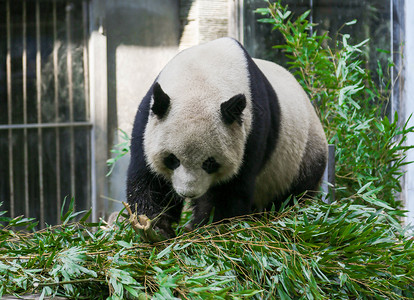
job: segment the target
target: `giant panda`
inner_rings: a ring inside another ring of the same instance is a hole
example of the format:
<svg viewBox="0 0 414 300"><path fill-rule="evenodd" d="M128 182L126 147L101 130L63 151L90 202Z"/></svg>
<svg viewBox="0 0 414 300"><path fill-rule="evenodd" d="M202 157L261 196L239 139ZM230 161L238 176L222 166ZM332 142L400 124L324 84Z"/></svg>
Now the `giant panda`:
<svg viewBox="0 0 414 300"><path fill-rule="evenodd" d="M322 126L306 94L294 77L285 69L274 63L258 59L252 59L240 43L231 38L222 38L181 51L164 67L139 105L132 132L130 152L131 156L127 177L127 198L130 205L137 214L143 214L154 220L158 230L167 237L175 236L170 224L178 221L186 198L191 199L193 207L193 225L205 223L214 211L213 221L265 210L273 205L277 207L291 194L298 195L304 192L317 190L327 162L327 142Z"/></svg>

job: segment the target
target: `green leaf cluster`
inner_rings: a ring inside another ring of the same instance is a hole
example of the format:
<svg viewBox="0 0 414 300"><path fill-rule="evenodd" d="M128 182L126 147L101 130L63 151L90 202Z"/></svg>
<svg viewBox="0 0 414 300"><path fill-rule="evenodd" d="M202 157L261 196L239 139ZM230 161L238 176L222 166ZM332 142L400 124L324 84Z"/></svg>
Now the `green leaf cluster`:
<svg viewBox="0 0 414 300"><path fill-rule="evenodd" d="M68 223L31 233L11 231L13 220L0 228L0 295L12 294L17 296L36 293L42 298L52 296L63 296L80 299L254 299L374 299L401 299L414 297L414 241L406 237L404 230L394 218L384 211L362 205L353 204L349 201L336 202L329 205L312 199L279 212L233 219L226 223L209 225L167 241L154 244L143 243L127 221L117 222L115 227L103 227L102 224ZM360 191L359 196L366 196L370 191Z"/></svg>
<svg viewBox="0 0 414 300"><path fill-rule="evenodd" d="M111 151L114 155L115 156L109 159L108 159L106 163L109 168L109 170L106 176L110 176L112 173L115 167L117 161L118 161L128 153L130 149L130 138L128 134L124 131L120 129L119 128L120 136L123 141L115 145Z"/></svg>
<svg viewBox="0 0 414 300"><path fill-rule="evenodd" d="M401 203L395 193L401 191L400 179L403 174L406 152L413 147L404 144L408 134L414 133L414 128L400 123L396 112L391 121L387 116L388 104L392 87L388 70L393 66L391 61L385 68L378 62L377 74L379 79L374 79L371 71L367 69L368 63L367 46L370 41L366 40L354 45L350 44L350 34L337 33L333 42L327 32L318 35L318 25L310 23L308 19L310 10L296 17L287 6L282 5L281 1L272 2L268 2L268 7L257 9L257 13L264 17L258 21L270 24L282 34L285 43L273 47L282 49L288 60L288 67L296 77L309 95L316 108L325 130L329 143L336 145L336 184L339 188L335 191L338 198L347 197L364 186L372 190L378 197L394 208L401 208ZM343 25L348 26L355 24L356 19ZM370 205L363 199L359 198L363 202Z"/></svg>

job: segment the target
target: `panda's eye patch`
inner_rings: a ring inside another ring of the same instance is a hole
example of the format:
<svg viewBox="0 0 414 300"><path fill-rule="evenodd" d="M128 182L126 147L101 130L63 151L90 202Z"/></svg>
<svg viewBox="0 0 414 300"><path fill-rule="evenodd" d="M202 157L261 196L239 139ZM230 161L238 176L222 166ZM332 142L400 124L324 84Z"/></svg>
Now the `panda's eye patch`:
<svg viewBox="0 0 414 300"><path fill-rule="evenodd" d="M179 167L180 165L180 161L175 155L171 153L166 157L164 159L164 163L166 167L172 170L173 170Z"/></svg>
<svg viewBox="0 0 414 300"><path fill-rule="evenodd" d="M220 164L216 162L216 161L213 157L209 157L203 162L202 167L208 174L211 174L217 172L220 167Z"/></svg>

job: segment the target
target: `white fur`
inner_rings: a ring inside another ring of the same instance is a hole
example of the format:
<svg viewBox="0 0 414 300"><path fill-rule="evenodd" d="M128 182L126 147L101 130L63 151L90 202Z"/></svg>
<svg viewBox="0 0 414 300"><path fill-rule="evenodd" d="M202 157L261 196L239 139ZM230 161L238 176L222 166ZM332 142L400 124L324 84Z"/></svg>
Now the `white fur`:
<svg viewBox="0 0 414 300"><path fill-rule="evenodd" d="M247 62L242 49L233 39L223 38L209 43L184 50L169 62L160 74L158 81L164 92L171 98L171 102L167 117L161 120L154 116L150 116L144 135L144 149L147 161L154 172L162 175L172 182L174 188L180 195L197 197L202 195L215 183L229 179L236 174L242 163L244 148L252 124L251 100ZM223 126L219 105L237 94L245 94L247 104L243 114L243 122L241 128L236 122L230 126ZM222 166L217 173L207 174L202 168L202 163L210 156L215 158L218 163ZM181 162L180 166L172 172L163 165L163 158L172 152Z"/></svg>
<svg viewBox="0 0 414 300"><path fill-rule="evenodd" d="M282 67L274 63L258 59L254 59L255 62L267 78L272 85L277 95L281 111L281 116L279 138L274 152L269 162L256 180L255 203L259 208L263 208L277 195L281 195L289 189L299 171L300 163L302 159L309 137L316 141L313 145L314 150L320 153L326 151L327 145L325 135L321 124L306 94L300 85L291 73Z"/></svg>

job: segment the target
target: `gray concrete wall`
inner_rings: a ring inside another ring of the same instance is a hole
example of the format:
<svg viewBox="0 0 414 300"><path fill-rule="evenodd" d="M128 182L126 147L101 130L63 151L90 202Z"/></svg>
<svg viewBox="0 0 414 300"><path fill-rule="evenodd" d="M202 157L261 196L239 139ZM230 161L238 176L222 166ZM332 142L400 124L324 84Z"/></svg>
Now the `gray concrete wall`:
<svg viewBox="0 0 414 300"><path fill-rule="evenodd" d="M106 20L108 80L108 147L123 141L117 138L119 128L130 134L132 129L133 122L139 103L162 68L178 51L180 31L179 12L179 0L106 0ZM106 212L109 213L122 207L121 201L125 201L125 190L126 172L130 158L125 155L117 164L109 180L109 188L108 195L110 199L106 199Z"/></svg>
<svg viewBox="0 0 414 300"><path fill-rule="evenodd" d="M180 0L180 19L181 23L180 50L216 39L222 37L229 36L229 14L234 5L234 0Z"/></svg>
<svg viewBox="0 0 414 300"><path fill-rule="evenodd" d="M412 114L414 114L414 18L412 17L414 14L414 1L405 1L405 51L404 55L405 63L405 75L403 97L405 107L404 111L400 112L406 122L411 117L408 127L414 126L414 120ZM407 224L414 225L414 164L407 165L407 172L405 176L405 182L404 189L406 205L408 212ZM410 149L407 156L407 161L414 161L414 149ZM414 135L412 134L408 136L406 144L409 145L414 145Z"/></svg>

